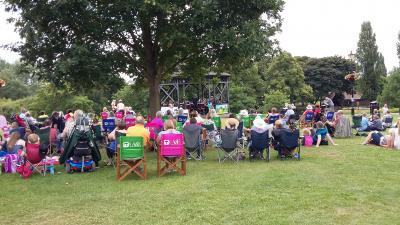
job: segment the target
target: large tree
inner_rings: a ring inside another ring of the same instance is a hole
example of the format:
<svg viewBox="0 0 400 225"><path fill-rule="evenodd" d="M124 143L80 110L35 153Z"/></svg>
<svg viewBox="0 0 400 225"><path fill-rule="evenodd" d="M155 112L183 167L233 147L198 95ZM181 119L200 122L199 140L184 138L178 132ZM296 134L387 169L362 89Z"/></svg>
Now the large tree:
<svg viewBox="0 0 400 225"><path fill-rule="evenodd" d="M289 100L293 103L297 101L303 101L309 99L312 95L312 89L309 85L305 83L304 73L302 68L295 58L290 55L289 53L283 52L274 59L269 66L267 71L265 72L266 92L268 93L272 93L275 91L280 91L288 96L289 96Z"/></svg>
<svg viewBox="0 0 400 225"><path fill-rule="evenodd" d="M393 70L387 78L387 81L384 86L382 93L379 98L379 101L383 103L387 103L392 107L400 107L400 98L398 97L400 94L400 69L398 68L397 68Z"/></svg>
<svg viewBox="0 0 400 225"><path fill-rule="evenodd" d="M275 42L271 38L280 27L281 19L279 14L283 6L283 0L265 0L255 1L237 0L233 1L213 0L169 0L140 0L102 1L101 0L39 1L6 0L6 10L20 12L20 17L15 20L15 24L25 42L16 49L21 53L23 60L36 66L41 77L56 83L69 82L75 85L99 86L111 77L122 73L127 74L149 87L150 111L153 115L160 105L159 87L160 81L178 70L182 73L200 75L204 73L204 68L226 67L226 65L242 63L242 59L251 59L268 54Z"/></svg>
<svg viewBox="0 0 400 225"><path fill-rule="evenodd" d="M320 100L324 97L328 95L329 92L336 93L336 96L341 97L343 92L351 93L352 85L350 81L345 80L345 76L350 73L356 70L356 66L354 62L337 56L332 57L316 58L312 58L302 57L298 59L302 64L305 77L305 82L312 87L314 92L315 100Z"/></svg>
<svg viewBox="0 0 400 225"><path fill-rule="evenodd" d="M370 100L376 100L377 96L381 93L384 79L386 76L386 68L384 64L384 59L382 55L378 51L378 47L376 43L376 36L372 29L371 22L364 22L361 27L356 55L357 62L359 63L360 69L362 74L359 83L359 88L363 95L363 98Z"/></svg>

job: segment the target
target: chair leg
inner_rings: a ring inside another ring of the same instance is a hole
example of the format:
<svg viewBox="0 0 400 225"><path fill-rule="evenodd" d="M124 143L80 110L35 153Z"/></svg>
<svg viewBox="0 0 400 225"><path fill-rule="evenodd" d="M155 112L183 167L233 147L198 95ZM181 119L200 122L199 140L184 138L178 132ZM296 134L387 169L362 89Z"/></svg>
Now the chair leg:
<svg viewBox="0 0 400 225"><path fill-rule="evenodd" d="M117 164L116 166L117 180L120 180L121 176L121 170L120 172L121 167L121 164L119 154L120 149L118 147L117 150L117 155L116 164Z"/></svg>

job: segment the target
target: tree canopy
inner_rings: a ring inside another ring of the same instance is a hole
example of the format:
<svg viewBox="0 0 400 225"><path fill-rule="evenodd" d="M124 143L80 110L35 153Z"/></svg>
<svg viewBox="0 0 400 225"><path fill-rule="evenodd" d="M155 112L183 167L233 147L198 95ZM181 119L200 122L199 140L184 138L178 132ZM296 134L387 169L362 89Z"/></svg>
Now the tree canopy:
<svg viewBox="0 0 400 225"><path fill-rule="evenodd" d="M393 70L387 78L387 81L384 86L381 96L379 97L379 101L383 103L387 103L391 105L393 107L400 107L400 100L398 96L400 95L400 69L398 68L394 70Z"/></svg>
<svg viewBox="0 0 400 225"><path fill-rule="evenodd" d="M386 76L386 68L384 63L384 59L381 53L378 52L378 47L376 43L376 36L372 29L371 22L364 22L361 27L361 31L359 37L358 46L356 54L356 58L359 65L362 74L359 83L359 88L364 98L371 101L376 100L377 96L381 93L383 86L384 79Z"/></svg>
<svg viewBox="0 0 400 225"><path fill-rule="evenodd" d="M302 68L295 58L288 53L284 52L274 59L266 72L265 76L266 84L266 93L271 93L275 91L280 91L286 94L289 98L290 102L302 101L311 97L313 93L312 89L309 85L305 83L304 73Z"/></svg>
<svg viewBox="0 0 400 225"><path fill-rule="evenodd" d="M75 86L104 88L110 79L118 79L121 73L129 75L140 83L144 83L149 89L150 111L153 115L160 106L159 89L160 81L176 71L192 75L203 75L206 68L220 68L229 69L229 65L242 63L244 59L255 59L269 54L276 42L271 38L280 28L281 22L280 13L284 4L282 0L238 1L208 1L200 0L188 1L180 0L170 1L140 0L130 1L126 0L118 1L81 0L61 1L28 1L6 0L6 10L20 12L20 17L14 20L16 26L25 42L15 48L22 54L22 60L35 66L40 77L58 84L67 82Z"/></svg>
<svg viewBox="0 0 400 225"><path fill-rule="evenodd" d="M350 81L345 80L345 76L350 73L356 70L356 63L338 56L332 56L334 57L314 58L309 58L303 57L300 59L302 62L305 78L305 82L313 88L315 100L319 100L327 96L330 91L336 93L336 96L342 96L342 93L345 92L350 93L351 91L352 85Z"/></svg>

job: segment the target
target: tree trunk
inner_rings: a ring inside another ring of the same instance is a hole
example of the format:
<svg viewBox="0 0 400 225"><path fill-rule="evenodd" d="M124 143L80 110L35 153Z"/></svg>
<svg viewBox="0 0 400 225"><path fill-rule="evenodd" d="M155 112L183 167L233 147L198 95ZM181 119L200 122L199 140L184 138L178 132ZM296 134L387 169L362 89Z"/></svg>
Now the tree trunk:
<svg viewBox="0 0 400 225"><path fill-rule="evenodd" d="M149 91L149 115L150 115L154 118L156 114L156 112L160 110L160 93L159 88L160 82L161 80L159 76L152 76L152 78L148 79Z"/></svg>

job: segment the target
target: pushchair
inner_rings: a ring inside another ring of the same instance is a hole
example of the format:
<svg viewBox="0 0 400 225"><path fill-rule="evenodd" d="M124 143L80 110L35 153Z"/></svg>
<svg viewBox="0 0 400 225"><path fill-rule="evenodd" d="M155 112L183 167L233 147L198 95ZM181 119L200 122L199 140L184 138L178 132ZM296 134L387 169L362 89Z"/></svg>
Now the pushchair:
<svg viewBox="0 0 400 225"><path fill-rule="evenodd" d="M91 129L86 129L86 126L78 127L76 125L66 143L64 151L60 158L60 162L61 164L65 163L65 168L67 173L80 172L90 172L95 170L95 166L101 159L100 151L95 141L94 135Z"/></svg>

